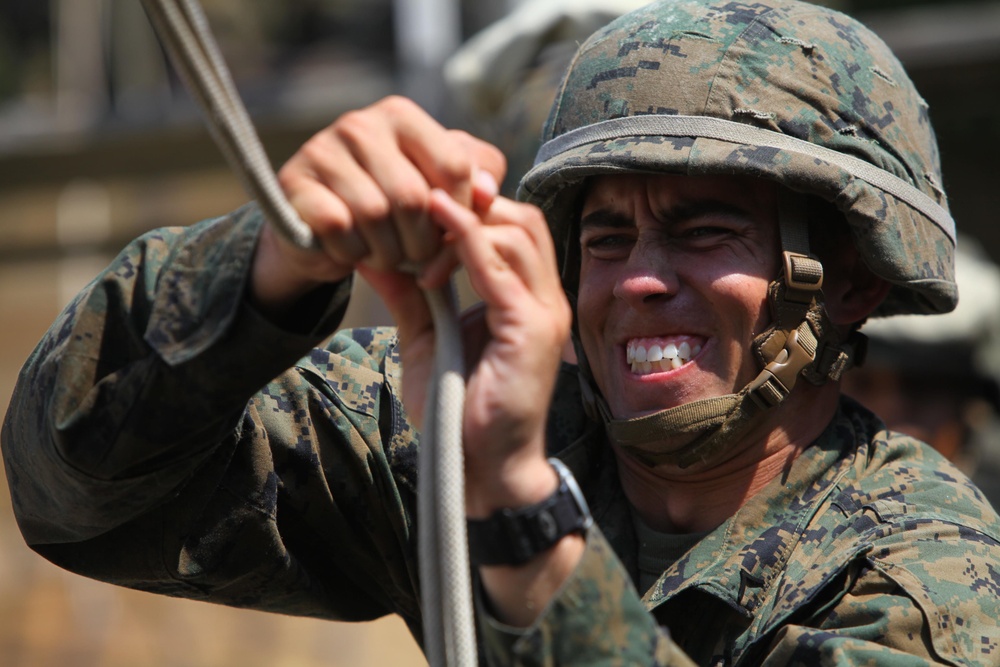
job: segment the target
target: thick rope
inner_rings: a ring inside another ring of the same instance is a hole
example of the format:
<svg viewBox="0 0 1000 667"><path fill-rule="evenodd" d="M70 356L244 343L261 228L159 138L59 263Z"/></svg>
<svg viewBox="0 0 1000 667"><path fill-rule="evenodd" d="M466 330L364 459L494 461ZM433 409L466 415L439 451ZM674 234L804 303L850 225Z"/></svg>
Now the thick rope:
<svg viewBox="0 0 1000 667"><path fill-rule="evenodd" d="M445 290L425 292L435 326L435 365L424 416L425 427L419 455L418 502L418 537L425 652L432 667L473 667L477 661L465 516L464 467L462 444L462 418L465 388L460 330L450 294ZM229 163L276 230L299 248L316 248L312 233L287 201L213 37L203 11L196 0L143 0L143 5L174 64L202 110L211 133Z"/></svg>
<svg viewBox="0 0 1000 667"><path fill-rule="evenodd" d="M418 502L419 532L419 558L425 641L424 649L430 665L471 666L477 663L465 511L464 466L462 443L462 410L465 394L461 333L449 293L439 290L425 292L435 320L435 364L424 420L424 434L419 452Z"/></svg>

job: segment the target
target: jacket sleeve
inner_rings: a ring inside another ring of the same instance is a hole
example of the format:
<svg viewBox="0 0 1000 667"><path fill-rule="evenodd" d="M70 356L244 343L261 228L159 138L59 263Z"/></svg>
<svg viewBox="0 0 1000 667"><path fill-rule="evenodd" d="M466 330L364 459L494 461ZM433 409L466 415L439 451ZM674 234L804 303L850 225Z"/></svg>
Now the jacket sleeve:
<svg viewBox="0 0 1000 667"><path fill-rule="evenodd" d="M694 663L678 648L667 631L646 608L613 550L597 527L593 525L588 531L586 549L580 563L532 627L523 630L503 625L490 616L480 596L480 631L484 639L486 661L488 665L527 667L554 665L593 665L631 667L643 665L653 667L693 667Z"/></svg>
<svg viewBox="0 0 1000 667"><path fill-rule="evenodd" d="M251 204L233 214L187 228L158 230L136 240L65 309L24 365L3 426L2 447L15 513L26 542L46 558L80 574L140 589L246 607L334 618L361 619L399 610L411 623L416 616L409 566L408 457L415 442L387 376L393 337L362 332L335 336L327 347L318 347L340 322L350 291L349 281L320 291L307 321L291 333L258 316L243 298L252 254L263 219ZM396 448L394 470L386 451Z"/></svg>

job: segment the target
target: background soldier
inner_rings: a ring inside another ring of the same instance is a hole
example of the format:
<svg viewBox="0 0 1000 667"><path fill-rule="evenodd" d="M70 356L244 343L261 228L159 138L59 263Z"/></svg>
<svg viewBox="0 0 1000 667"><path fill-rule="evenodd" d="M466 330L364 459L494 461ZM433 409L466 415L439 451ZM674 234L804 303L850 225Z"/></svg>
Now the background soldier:
<svg viewBox="0 0 1000 667"><path fill-rule="evenodd" d="M931 318L907 316L870 321L862 329L869 338L865 365L844 377L844 392L859 400L884 419L889 427L916 437L930 444L958 465L986 495L995 508L1000 502L1000 432L997 421L997 411L1000 403L1000 270L985 256L975 239L960 236L955 260L956 276L962 298L957 308L949 314Z"/></svg>

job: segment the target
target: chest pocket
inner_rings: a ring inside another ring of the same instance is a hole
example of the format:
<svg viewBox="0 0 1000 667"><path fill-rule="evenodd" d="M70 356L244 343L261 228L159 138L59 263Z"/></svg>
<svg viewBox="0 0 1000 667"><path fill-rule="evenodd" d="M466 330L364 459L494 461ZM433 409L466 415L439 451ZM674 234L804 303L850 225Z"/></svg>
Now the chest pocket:
<svg viewBox="0 0 1000 667"><path fill-rule="evenodd" d="M364 364L358 363L346 357L321 349L314 349L299 365L300 370L309 378L321 381L316 383L318 390L348 410L368 417L377 418L380 396L386 379L381 373Z"/></svg>

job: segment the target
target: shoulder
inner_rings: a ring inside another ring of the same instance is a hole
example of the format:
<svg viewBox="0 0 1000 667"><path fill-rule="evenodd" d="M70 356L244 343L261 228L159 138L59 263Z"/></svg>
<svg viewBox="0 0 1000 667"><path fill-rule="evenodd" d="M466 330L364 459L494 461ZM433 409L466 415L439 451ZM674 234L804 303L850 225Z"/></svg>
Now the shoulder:
<svg viewBox="0 0 1000 667"><path fill-rule="evenodd" d="M332 406L325 409L335 409L341 418L336 420L339 428L354 430L353 438L361 437L365 443L357 442L361 449L379 453L377 457L386 460L397 483L415 489L419 435L402 402L402 368L396 329L392 327L367 327L340 330L322 346L315 348L298 362L297 371L302 378Z"/></svg>
<svg viewBox="0 0 1000 667"><path fill-rule="evenodd" d="M953 664L981 664L981 649L995 651L1000 644L1000 579L995 568L1000 559L1000 518L973 483L951 463L927 445L911 437L886 430L876 417L856 404L846 404L837 419L837 438L854 437L853 453L833 489L813 519L795 556L793 570L805 580L825 571L824 585L834 601L823 623L838 627L860 623L884 624L884 643L904 645L905 636L922 635L931 653Z"/></svg>
<svg viewBox="0 0 1000 667"><path fill-rule="evenodd" d="M856 456L849 474L842 478L834 503L843 511L853 513L864 510L874 513L882 520L908 522L931 520L966 526L1000 540L1000 520L985 496L962 471L926 443L904 434L888 430L876 416L852 401L844 401L842 415L852 424L851 432L855 438Z"/></svg>

